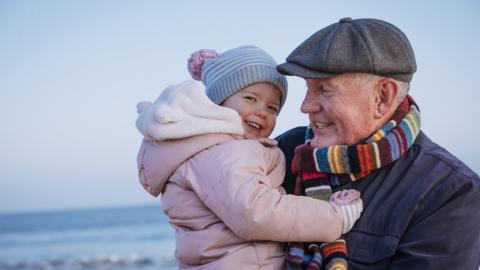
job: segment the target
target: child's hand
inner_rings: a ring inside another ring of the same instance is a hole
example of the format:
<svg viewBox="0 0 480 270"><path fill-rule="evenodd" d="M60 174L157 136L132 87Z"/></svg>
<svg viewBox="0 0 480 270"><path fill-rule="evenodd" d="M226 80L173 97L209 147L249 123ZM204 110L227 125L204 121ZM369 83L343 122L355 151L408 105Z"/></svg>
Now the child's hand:
<svg viewBox="0 0 480 270"><path fill-rule="evenodd" d="M360 197L361 193L356 190L352 189L347 189L349 190L343 190L333 193L330 197L329 201L338 205L338 206L342 206L354 203L355 202L360 199Z"/></svg>
<svg viewBox="0 0 480 270"><path fill-rule="evenodd" d="M340 212L342 216L343 220L342 229L342 234L344 234L351 230L353 226L357 220L360 216L363 210L363 203L360 197L361 193L353 189L345 190L336 192L331 195L329 201L335 204L340 207Z"/></svg>

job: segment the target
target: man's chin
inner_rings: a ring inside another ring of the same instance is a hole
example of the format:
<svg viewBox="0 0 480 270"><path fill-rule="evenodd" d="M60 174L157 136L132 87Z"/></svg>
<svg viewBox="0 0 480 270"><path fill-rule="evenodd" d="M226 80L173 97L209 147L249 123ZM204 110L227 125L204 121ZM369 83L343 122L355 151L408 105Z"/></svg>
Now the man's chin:
<svg viewBox="0 0 480 270"><path fill-rule="evenodd" d="M337 125L331 125L325 128L320 129L316 128L313 128L313 137L311 141L311 145L314 147L318 148L322 148L334 145L339 144L339 137L337 133L336 126Z"/></svg>
<svg viewBox="0 0 480 270"><path fill-rule="evenodd" d="M311 141L311 146L317 148L322 148L327 147L333 145L334 145L334 141L327 139L323 139L318 137L314 137Z"/></svg>

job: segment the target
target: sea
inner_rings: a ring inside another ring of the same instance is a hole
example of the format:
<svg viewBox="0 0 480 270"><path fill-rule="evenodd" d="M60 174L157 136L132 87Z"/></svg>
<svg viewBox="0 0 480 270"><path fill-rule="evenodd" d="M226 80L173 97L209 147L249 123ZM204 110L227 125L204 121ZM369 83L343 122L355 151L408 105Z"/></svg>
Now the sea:
<svg viewBox="0 0 480 270"><path fill-rule="evenodd" d="M95 270L100 269L125 270L136 269L143 270L164 269L168 270L177 269L174 255L175 247L174 230L169 224L159 205L139 206L58 211L10 213L0 214L0 270Z"/></svg>

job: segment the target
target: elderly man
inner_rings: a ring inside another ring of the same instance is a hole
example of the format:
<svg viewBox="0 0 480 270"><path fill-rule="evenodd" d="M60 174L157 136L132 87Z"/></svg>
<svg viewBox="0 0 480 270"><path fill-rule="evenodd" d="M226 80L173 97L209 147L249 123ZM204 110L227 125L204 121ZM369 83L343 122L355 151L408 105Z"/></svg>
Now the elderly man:
<svg viewBox="0 0 480 270"><path fill-rule="evenodd" d="M277 138L280 146L287 158L287 171L284 186L289 193L312 195L318 194L321 181L327 181L334 190L353 188L361 191L365 209L362 216L345 239L349 269L479 269L480 259L480 179L472 170L444 149L433 142L420 130L420 112L414 100L408 95L409 85L416 67L413 50L406 36L394 25L381 20L344 18L314 34L295 49L277 69L283 74L299 76L306 80L307 88L301 111L309 115L310 125L289 130ZM331 264L332 250L323 250L323 260L325 265ZM307 256L312 245L303 245ZM289 259L302 253L290 252ZM453 128L450 122L446 127Z"/></svg>

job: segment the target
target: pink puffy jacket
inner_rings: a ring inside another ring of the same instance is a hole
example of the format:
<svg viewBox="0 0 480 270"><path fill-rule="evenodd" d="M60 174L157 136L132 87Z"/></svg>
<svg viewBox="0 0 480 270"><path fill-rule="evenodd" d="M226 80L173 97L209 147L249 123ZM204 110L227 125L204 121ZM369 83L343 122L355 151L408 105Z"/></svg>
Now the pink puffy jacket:
<svg viewBox="0 0 480 270"><path fill-rule="evenodd" d="M277 147L266 147L257 141L251 140L237 140L233 136L224 134L207 134L176 140L158 141L144 140L138 155L139 172L141 183L153 195L161 195L163 209L176 231L176 256L181 269L250 269L284 269L285 253L280 242L297 241L333 241L339 237L342 226L342 219L336 206L326 202L306 197L285 195L280 186L284 175L284 156Z"/></svg>
<svg viewBox="0 0 480 270"><path fill-rule="evenodd" d="M308 197L285 195L281 185L284 178L284 156L277 147L266 147L257 141L239 139L243 133L242 122L237 112L214 104L205 95L200 87L193 82L188 81L167 88L155 102L143 102L138 104L139 116L136 126L145 137L138 154L138 165L140 182L149 193L155 196L161 195L162 206L176 232L176 256L180 269L284 269L285 255L281 242L296 241L333 241L339 237L342 229L342 217L338 206Z"/></svg>

